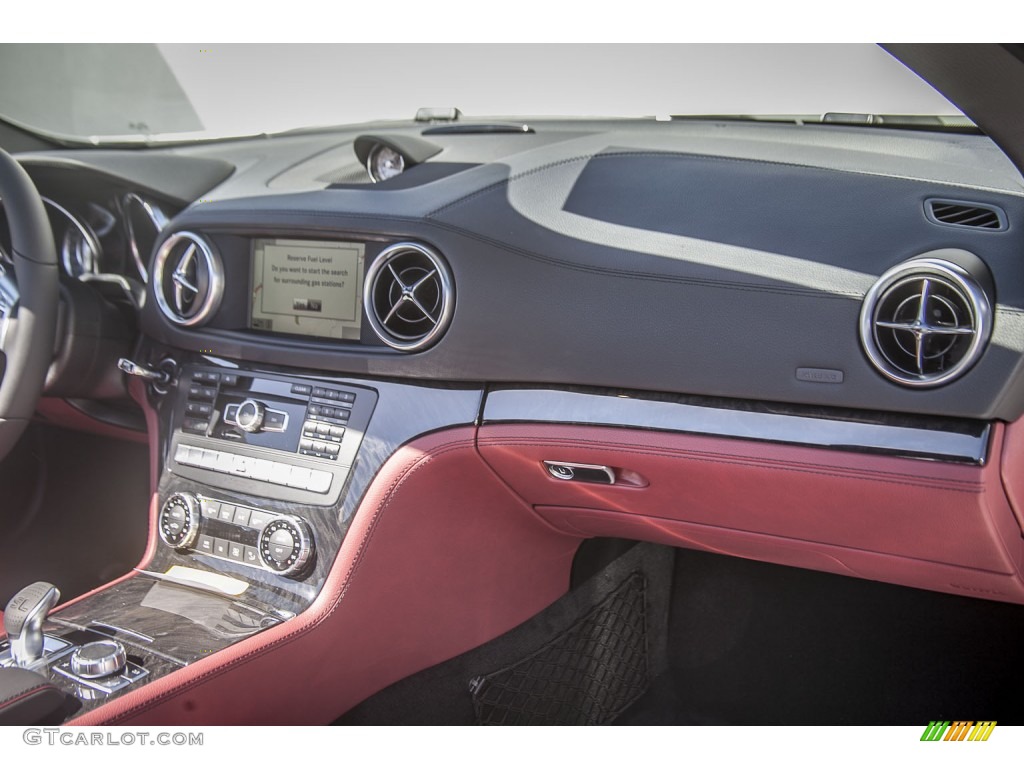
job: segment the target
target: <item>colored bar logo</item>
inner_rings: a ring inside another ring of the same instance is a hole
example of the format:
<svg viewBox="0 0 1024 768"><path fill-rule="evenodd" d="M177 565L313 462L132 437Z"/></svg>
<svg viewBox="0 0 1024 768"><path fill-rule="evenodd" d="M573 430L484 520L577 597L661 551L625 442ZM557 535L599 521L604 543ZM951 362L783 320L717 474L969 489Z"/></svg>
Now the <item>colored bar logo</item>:
<svg viewBox="0 0 1024 768"><path fill-rule="evenodd" d="M930 721L921 737L920 741L987 741L996 725L996 721L941 721Z"/></svg>

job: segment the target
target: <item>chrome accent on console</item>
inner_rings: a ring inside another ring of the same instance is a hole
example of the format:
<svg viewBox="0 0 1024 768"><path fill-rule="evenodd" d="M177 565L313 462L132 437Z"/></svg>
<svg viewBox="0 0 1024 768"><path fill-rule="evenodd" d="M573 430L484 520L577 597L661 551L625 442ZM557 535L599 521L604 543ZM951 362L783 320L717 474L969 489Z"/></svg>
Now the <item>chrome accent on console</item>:
<svg viewBox="0 0 1024 768"><path fill-rule="evenodd" d="M483 422L538 422L584 424L651 429L896 455L909 458L939 460L982 465L986 462L991 426L979 422L973 431L958 432L952 429L895 425L738 409L647 399L640 396L610 395L547 389L499 389L488 393L483 412Z"/></svg>
<svg viewBox="0 0 1024 768"><path fill-rule="evenodd" d="M222 419L223 423L236 426L246 432L253 433L262 431L271 432L287 432L289 417L287 412L266 407L263 403L247 397L242 403L228 405L225 409ZM238 415L246 407L252 408L253 416L244 416L244 420L240 419ZM267 416L274 414L280 417L280 423L272 424L267 422Z"/></svg>
<svg viewBox="0 0 1024 768"><path fill-rule="evenodd" d="M178 492L169 496L162 506L158 519L158 532L163 542L172 548L185 550L191 547L197 537L201 521L201 514L199 500L191 493Z"/></svg>
<svg viewBox="0 0 1024 768"><path fill-rule="evenodd" d="M52 667L52 671L72 681L77 684L75 694L79 698L87 701L98 697L95 693L90 693L92 690L102 696L106 696L129 686L141 680L149 675L149 671L139 665L132 662L125 662L120 669L108 675L95 677L87 677L83 675L76 674L72 667L73 659L67 658Z"/></svg>
<svg viewBox="0 0 1024 768"><path fill-rule="evenodd" d="M67 653L73 648L71 643L50 634L44 634L42 653L39 659L27 667L31 669L36 669L46 666ZM12 654L9 640L0 641L0 668L18 666Z"/></svg>
<svg viewBox="0 0 1024 768"><path fill-rule="evenodd" d="M264 568L279 575L293 577L300 576L309 563L314 551L314 540L308 524L300 518L288 515L277 515L262 528L259 537L258 551ZM275 537L283 533L286 542L283 547L282 560L275 553Z"/></svg>
<svg viewBox="0 0 1024 768"><path fill-rule="evenodd" d="M50 583L39 581L24 588L14 595L6 606L3 617L4 628L10 643L11 656L18 666L27 667L41 658L44 651L44 636L42 630L42 624L49 612L60 599L60 591Z"/></svg>
<svg viewBox="0 0 1024 768"><path fill-rule="evenodd" d="M79 647L71 654L70 661L71 670L77 677L89 679L107 677L118 673L124 668L127 661L127 656L124 646L116 640L109 639L93 641Z"/></svg>
<svg viewBox="0 0 1024 768"><path fill-rule="evenodd" d="M210 319L220 306L224 289L224 270L219 258L209 243L202 237L191 232L183 231L171 236L160 246L154 264L153 274L154 292L159 307L166 318L177 325L188 327L198 326Z"/></svg>

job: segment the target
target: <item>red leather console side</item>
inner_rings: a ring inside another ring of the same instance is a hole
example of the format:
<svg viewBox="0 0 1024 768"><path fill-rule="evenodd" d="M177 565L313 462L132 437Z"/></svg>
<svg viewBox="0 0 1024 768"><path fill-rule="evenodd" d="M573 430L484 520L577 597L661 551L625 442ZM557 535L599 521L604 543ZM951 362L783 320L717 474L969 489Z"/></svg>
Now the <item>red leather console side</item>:
<svg viewBox="0 0 1024 768"><path fill-rule="evenodd" d="M77 719L74 724L325 724L376 691L408 675L482 644L531 617L565 592L578 537L556 531L516 498L482 461L475 449L475 429L462 428L433 434L400 449L381 470L362 501L323 590L308 611L295 618L123 696Z"/></svg>
<svg viewBox="0 0 1024 768"><path fill-rule="evenodd" d="M684 434L600 427L528 425L486 425L479 430L480 453L521 497L558 528L578 536L616 536L648 540L960 594L1024 603L1024 540L1001 483L1002 427L995 425L990 460L981 467ZM541 463L546 460L605 465L615 468L621 480L614 485L567 482L550 477Z"/></svg>

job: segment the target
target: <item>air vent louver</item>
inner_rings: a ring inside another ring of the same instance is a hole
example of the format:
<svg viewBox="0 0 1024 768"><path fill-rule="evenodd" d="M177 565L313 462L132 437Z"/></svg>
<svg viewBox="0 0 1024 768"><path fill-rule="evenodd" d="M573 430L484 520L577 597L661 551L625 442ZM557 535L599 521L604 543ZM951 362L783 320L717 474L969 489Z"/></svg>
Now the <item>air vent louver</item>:
<svg viewBox="0 0 1024 768"><path fill-rule="evenodd" d="M942 260L922 258L898 266L883 274L865 297L860 319L861 340L868 357L878 370L889 379L908 386L927 387L948 383L966 372L979 358L988 340L991 326L991 307L985 292L968 272L956 264Z"/></svg>
<svg viewBox="0 0 1024 768"><path fill-rule="evenodd" d="M203 238L191 232L179 232L168 238L161 246L156 257L153 270L154 290L159 308L170 321L178 325L190 327L200 325L208 320L218 309L223 295L224 283L223 269L219 258L209 243Z"/></svg>
<svg viewBox="0 0 1024 768"><path fill-rule="evenodd" d="M929 219L939 224L994 230L1003 230L1007 228L1005 214L999 209L992 207L978 204L959 201L931 199L926 202L926 211Z"/></svg>
<svg viewBox="0 0 1024 768"><path fill-rule="evenodd" d="M386 248L370 266L364 286L364 301L367 319L378 337L391 347L404 351L422 350L438 340L448 327L454 310L454 283L445 261L430 248L414 243L399 243Z"/></svg>

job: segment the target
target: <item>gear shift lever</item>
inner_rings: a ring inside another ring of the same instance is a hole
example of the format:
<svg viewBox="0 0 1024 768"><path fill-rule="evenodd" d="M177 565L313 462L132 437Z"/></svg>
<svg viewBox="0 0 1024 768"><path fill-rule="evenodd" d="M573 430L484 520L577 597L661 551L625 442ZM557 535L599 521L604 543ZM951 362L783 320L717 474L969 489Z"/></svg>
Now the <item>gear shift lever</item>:
<svg viewBox="0 0 1024 768"><path fill-rule="evenodd" d="M44 639L42 631L42 624L48 613L60 599L60 591L51 584L40 581L23 588L9 602L4 613L4 627L9 640L12 657L17 665L24 667L39 659L43 654Z"/></svg>

